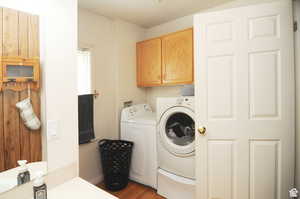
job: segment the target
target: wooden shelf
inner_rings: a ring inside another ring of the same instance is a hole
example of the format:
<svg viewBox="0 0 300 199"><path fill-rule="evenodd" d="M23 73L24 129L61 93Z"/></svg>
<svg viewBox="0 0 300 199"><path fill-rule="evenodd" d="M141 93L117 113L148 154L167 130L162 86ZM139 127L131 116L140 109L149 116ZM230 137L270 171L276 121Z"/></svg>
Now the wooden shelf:
<svg viewBox="0 0 300 199"><path fill-rule="evenodd" d="M40 86L40 61L38 57L28 59L28 58L12 56L13 57L0 57L0 63L2 67L1 66L0 73L0 90L5 90L22 91L29 88L28 87L29 85L30 89L37 90L38 90ZM16 71L19 65L21 70L22 68L20 67L30 67L32 68L32 72L31 76L9 76L8 67L15 67L14 71L15 69Z"/></svg>

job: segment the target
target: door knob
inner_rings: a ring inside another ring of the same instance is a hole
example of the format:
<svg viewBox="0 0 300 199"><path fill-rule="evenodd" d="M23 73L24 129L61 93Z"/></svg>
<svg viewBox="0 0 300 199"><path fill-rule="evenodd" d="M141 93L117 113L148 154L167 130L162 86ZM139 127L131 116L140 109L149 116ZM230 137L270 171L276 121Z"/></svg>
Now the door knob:
<svg viewBox="0 0 300 199"><path fill-rule="evenodd" d="M200 127L198 130L198 131L201 135L205 135L206 133L206 128L204 127Z"/></svg>

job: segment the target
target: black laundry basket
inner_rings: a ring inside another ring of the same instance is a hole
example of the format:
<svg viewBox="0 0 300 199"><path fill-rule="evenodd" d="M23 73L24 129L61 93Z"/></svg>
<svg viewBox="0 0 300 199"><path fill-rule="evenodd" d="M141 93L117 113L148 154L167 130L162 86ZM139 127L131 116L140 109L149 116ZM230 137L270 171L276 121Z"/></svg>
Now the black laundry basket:
<svg viewBox="0 0 300 199"><path fill-rule="evenodd" d="M131 161L132 151L134 143L132 142L120 140L111 140L103 139L98 142L100 154L101 154L101 159L102 167L104 175L104 181L105 187L109 190L113 191L117 191L122 189L126 187L128 183L130 167Z"/></svg>

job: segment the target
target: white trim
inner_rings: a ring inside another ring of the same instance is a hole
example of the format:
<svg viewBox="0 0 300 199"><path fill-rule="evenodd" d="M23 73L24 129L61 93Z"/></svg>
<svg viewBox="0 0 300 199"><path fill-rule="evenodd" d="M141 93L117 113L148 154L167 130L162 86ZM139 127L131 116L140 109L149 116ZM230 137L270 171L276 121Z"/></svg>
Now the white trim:
<svg viewBox="0 0 300 199"><path fill-rule="evenodd" d="M298 0L293 2L294 16L294 20L298 22L298 30L294 34L295 60L295 67L296 93L296 141L295 139L296 145L296 157L295 183L297 188L299 189L300 185L300 158L298 158L300 153L300 145L299 147L300 141L300 125L299 121L300 115L300 105L299 101L300 97L300 79L299 81L300 73L300 54L299 56L300 50L300 31L299 27L300 19L300 1Z"/></svg>

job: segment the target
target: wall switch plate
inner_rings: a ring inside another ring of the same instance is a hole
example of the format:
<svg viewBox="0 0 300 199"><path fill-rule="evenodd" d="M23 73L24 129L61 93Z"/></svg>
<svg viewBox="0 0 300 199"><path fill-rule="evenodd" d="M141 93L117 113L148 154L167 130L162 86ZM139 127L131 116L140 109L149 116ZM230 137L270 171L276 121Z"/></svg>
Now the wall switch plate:
<svg viewBox="0 0 300 199"><path fill-rule="evenodd" d="M47 139L48 141L55 140L59 139L59 121L57 120L48 120L47 123Z"/></svg>

